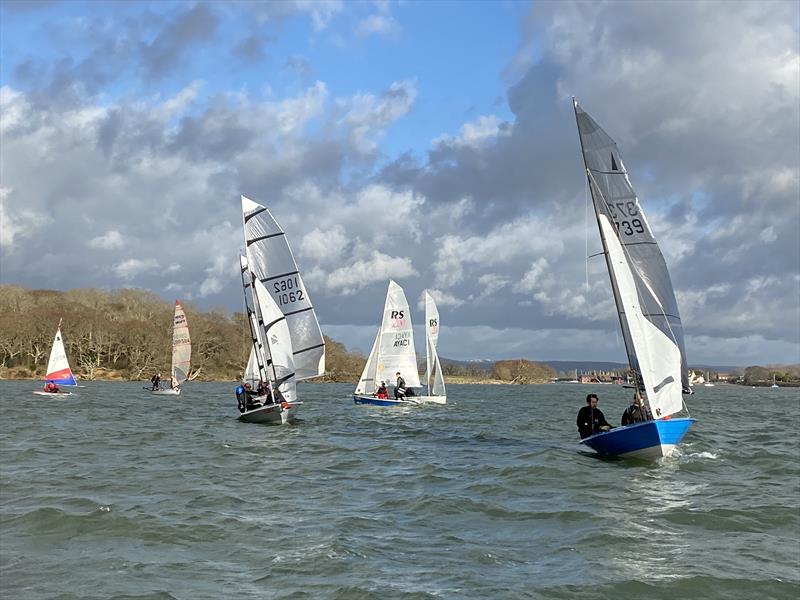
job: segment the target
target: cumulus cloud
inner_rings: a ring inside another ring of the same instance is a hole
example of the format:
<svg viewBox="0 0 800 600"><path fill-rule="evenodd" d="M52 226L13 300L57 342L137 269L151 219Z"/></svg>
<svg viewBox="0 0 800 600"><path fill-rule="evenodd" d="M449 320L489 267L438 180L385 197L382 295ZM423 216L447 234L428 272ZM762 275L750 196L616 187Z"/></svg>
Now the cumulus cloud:
<svg viewBox="0 0 800 600"><path fill-rule="evenodd" d="M114 273L120 278L124 280L131 280L136 276L146 271L158 268L158 262L154 259L145 259L129 258L115 265L113 268Z"/></svg>
<svg viewBox="0 0 800 600"><path fill-rule="evenodd" d="M107 249L117 249L124 246L124 237L116 230L110 230L104 234L93 238L89 242L89 246L94 248Z"/></svg>

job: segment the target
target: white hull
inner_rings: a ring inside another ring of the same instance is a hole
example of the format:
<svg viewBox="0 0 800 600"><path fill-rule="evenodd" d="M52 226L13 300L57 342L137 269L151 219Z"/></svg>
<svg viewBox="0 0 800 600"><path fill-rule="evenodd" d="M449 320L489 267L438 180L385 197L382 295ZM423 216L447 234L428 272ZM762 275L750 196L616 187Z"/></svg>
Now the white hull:
<svg viewBox="0 0 800 600"><path fill-rule="evenodd" d="M446 395L442 396L415 396L412 398L418 402L424 403L445 404L447 403L447 396Z"/></svg>
<svg viewBox="0 0 800 600"><path fill-rule="evenodd" d="M239 415L239 420L251 423L264 423L285 424L293 422L299 408L300 402L293 402L285 408L280 404L274 404L268 405L247 411Z"/></svg>
<svg viewBox="0 0 800 600"><path fill-rule="evenodd" d="M74 395L70 392L47 392L39 390L31 392L36 395L52 397L62 397Z"/></svg>
<svg viewBox="0 0 800 600"><path fill-rule="evenodd" d="M180 395L181 391L180 388L173 389L171 388L165 388L167 389L152 390L151 393L153 395L157 395L176 396Z"/></svg>

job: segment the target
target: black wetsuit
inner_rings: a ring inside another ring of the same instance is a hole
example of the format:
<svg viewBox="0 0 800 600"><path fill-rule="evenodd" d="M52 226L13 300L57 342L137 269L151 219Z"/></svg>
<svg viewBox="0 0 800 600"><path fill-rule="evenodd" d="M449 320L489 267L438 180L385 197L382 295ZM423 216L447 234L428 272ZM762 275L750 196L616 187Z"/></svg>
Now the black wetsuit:
<svg viewBox="0 0 800 600"><path fill-rule="evenodd" d="M400 375L397 380L394 392L395 398L398 400L403 398L405 394L406 390L406 384L404 379Z"/></svg>
<svg viewBox="0 0 800 600"><path fill-rule="evenodd" d="M623 426L636 423L642 422L646 420L644 414L642 410L639 406L635 404L631 404L624 412L622 416L621 423Z"/></svg>
<svg viewBox="0 0 800 600"><path fill-rule="evenodd" d="M581 439L585 438L600 432L602 426L612 427L606 420L601 410L587 405L581 408L578 413L576 422L580 435Z"/></svg>

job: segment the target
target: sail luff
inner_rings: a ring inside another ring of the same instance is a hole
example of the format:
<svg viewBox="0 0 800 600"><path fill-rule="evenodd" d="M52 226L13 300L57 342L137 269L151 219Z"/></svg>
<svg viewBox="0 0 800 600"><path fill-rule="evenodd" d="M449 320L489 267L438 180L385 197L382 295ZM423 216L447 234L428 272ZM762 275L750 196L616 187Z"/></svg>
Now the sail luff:
<svg viewBox="0 0 800 600"><path fill-rule="evenodd" d="M259 380L267 381L268 377L266 369L267 361L265 344L259 326L258 304L256 300L255 293L253 285L254 277L249 269L247 257L240 255L240 271L246 314L252 342L251 357L255 358Z"/></svg>

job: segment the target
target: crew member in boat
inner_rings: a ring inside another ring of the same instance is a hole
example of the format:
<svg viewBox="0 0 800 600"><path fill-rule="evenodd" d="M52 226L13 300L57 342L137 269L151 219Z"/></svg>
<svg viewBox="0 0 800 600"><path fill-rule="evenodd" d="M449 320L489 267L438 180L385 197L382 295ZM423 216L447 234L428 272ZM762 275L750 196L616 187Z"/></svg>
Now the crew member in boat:
<svg viewBox="0 0 800 600"><path fill-rule="evenodd" d="M644 410L642 399L640 393L637 391L634 395L630 405L627 407L622 416L621 421L622 426L638 423L648 420L645 409Z"/></svg>
<svg viewBox="0 0 800 600"><path fill-rule="evenodd" d="M152 376L150 380L152 385L152 390L158 390L160 387L161 375L162 374L158 373Z"/></svg>
<svg viewBox="0 0 800 600"><path fill-rule="evenodd" d="M269 387L265 381L261 380L260 380L256 391L258 396L262 396L267 395L269 391Z"/></svg>
<svg viewBox="0 0 800 600"><path fill-rule="evenodd" d="M245 405L246 410L252 410L258 408L264 405L257 399L258 393L254 391L249 383L245 383L244 387Z"/></svg>
<svg viewBox="0 0 800 600"><path fill-rule="evenodd" d="M379 399L388 399L388 390L386 386L385 381L381 381L381 385L380 386L377 390L375 396Z"/></svg>
<svg viewBox="0 0 800 600"><path fill-rule="evenodd" d="M597 406L599 400L597 394L589 393L586 398L586 405L579 410L576 423L578 428L581 439L585 438L598 433L609 430L613 428L606 420L603 413Z"/></svg>
<svg viewBox="0 0 800 600"><path fill-rule="evenodd" d="M51 381L47 381L43 388L43 391L50 393L58 393L59 391L57 384Z"/></svg>
<svg viewBox="0 0 800 600"><path fill-rule="evenodd" d="M396 374L396 382L395 386L394 395L396 400L401 400L405 397L407 392L406 383L399 370Z"/></svg>

